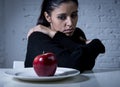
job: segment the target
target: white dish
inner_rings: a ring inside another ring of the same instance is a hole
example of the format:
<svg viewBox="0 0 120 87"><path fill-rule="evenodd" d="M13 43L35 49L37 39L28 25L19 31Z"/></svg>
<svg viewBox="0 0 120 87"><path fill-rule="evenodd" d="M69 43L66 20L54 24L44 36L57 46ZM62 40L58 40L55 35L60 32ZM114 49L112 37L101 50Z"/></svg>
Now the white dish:
<svg viewBox="0 0 120 87"><path fill-rule="evenodd" d="M44 77L40 76L42 77L37 76L37 75L34 70L33 68L26 68L17 70L13 69L14 70L5 71L5 74L12 76L14 78L22 80L31 81L48 81L59 80L70 77L73 77L81 73L79 72L81 71L79 71L75 69L70 68L66 68L58 67L54 76L48 76Z"/></svg>

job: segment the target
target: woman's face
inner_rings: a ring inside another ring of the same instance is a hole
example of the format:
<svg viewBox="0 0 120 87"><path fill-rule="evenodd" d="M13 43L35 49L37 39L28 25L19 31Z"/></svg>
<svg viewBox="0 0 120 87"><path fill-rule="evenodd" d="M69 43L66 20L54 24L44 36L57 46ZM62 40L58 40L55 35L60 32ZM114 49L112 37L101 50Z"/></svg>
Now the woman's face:
<svg viewBox="0 0 120 87"><path fill-rule="evenodd" d="M50 26L52 30L59 31L64 33L68 36L74 35L72 34L74 33L78 18L78 7L75 3L70 1L71 2L65 3L63 3L59 6L54 9L51 14L48 18L50 23Z"/></svg>

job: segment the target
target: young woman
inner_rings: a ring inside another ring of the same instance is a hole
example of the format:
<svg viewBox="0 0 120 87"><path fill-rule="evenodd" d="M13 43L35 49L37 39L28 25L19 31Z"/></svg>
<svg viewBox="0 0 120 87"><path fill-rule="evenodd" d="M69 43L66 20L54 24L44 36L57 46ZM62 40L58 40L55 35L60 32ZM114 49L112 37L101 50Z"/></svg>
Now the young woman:
<svg viewBox="0 0 120 87"><path fill-rule="evenodd" d="M25 67L32 67L33 59L38 55L43 53L43 51L47 52L51 52L55 53L58 61L58 66L61 67L67 67L77 69L81 71L82 72L86 70L90 70L94 67L96 58L100 53L104 53L105 52L105 48L104 46L99 39L87 40L85 35L83 31L79 28L76 27L76 26L78 19L78 0L43 0L41 11L41 13L38 19L37 25L29 31L28 36L28 43L26 57L25 63Z"/></svg>

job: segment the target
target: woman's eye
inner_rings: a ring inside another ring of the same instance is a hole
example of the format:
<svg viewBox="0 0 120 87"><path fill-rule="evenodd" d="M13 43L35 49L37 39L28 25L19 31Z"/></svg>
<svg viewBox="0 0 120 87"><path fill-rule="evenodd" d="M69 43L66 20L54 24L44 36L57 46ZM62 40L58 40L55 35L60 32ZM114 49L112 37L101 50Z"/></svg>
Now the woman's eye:
<svg viewBox="0 0 120 87"><path fill-rule="evenodd" d="M71 18L75 18L79 15L77 13L73 13L71 16Z"/></svg>
<svg viewBox="0 0 120 87"><path fill-rule="evenodd" d="M63 16L58 16L58 19L63 20L67 19L66 18L66 16L65 16L61 15Z"/></svg>

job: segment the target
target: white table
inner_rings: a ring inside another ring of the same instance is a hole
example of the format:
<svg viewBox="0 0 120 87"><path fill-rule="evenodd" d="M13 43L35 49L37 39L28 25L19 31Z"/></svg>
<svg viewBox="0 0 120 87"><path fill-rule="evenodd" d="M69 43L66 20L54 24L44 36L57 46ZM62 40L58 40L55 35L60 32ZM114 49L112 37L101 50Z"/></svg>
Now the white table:
<svg viewBox="0 0 120 87"><path fill-rule="evenodd" d="M4 71L8 70L12 70L10 69L0 69L0 87L120 87L120 69L98 69L91 71L89 71L85 73L79 75L73 78L70 78L58 81L48 82L27 82L21 81L14 79L13 78L6 75L5 75Z"/></svg>

